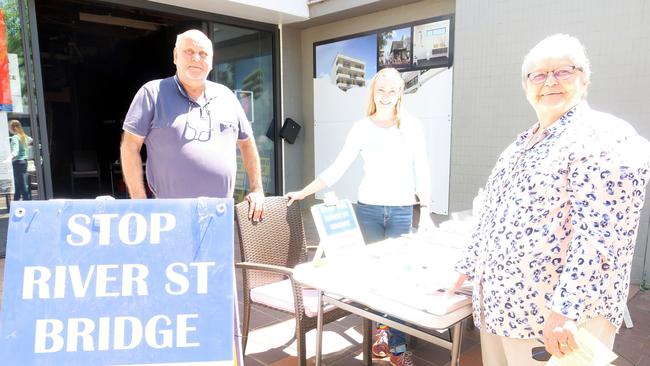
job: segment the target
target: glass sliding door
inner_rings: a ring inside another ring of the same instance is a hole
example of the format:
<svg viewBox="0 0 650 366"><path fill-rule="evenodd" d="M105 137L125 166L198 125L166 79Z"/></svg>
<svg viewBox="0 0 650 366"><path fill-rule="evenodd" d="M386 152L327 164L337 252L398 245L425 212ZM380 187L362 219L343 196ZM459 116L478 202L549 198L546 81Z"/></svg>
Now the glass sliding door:
<svg viewBox="0 0 650 366"><path fill-rule="evenodd" d="M4 27L4 39L0 40L6 48L1 51L5 54L9 79L10 98L4 98L8 102L4 103L0 113L4 114L1 119L9 121L15 120L19 121L25 133L33 139L33 143L28 150L26 183L33 199L44 199L51 198L51 180L48 157L48 142L44 111L37 101L42 99L42 92L39 88L40 82L40 63L38 59L38 44L35 40L36 24L32 20L34 16L33 2L20 0L0 0L0 7L2 11ZM7 167L3 166L1 170L7 174ZM7 129L4 125L2 136ZM0 187L3 192L5 187Z"/></svg>
<svg viewBox="0 0 650 366"><path fill-rule="evenodd" d="M273 40L274 33L267 31L246 28L217 23L210 23L209 31L214 47L214 66L212 76L213 80L230 88L237 96L252 126L261 161L263 187L266 195L272 195L276 194L275 164L276 155L275 130L275 96L274 89L275 81L273 52L274 48ZM241 201L249 189L248 177L242 163L241 156L238 151L238 166L235 190L235 202Z"/></svg>

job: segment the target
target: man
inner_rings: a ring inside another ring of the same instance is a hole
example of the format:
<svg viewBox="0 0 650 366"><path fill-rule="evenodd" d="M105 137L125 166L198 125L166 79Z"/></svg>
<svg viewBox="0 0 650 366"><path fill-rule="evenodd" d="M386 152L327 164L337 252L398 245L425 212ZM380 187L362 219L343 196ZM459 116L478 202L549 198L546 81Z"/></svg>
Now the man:
<svg viewBox="0 0 650 366"><path fill-rule="evenodd" d="M239 148L249 180L251 189L245 200L250 202L249 218L256 222L262 217L264 200L259 157L250 124L236 97L226 86L206 80L212 68L213 50L211 41L200 30L190 30L178 35L173 53L176 75L165 79L150 81L140 88L133 100L124 121L121 148L121 159L124 178L131 198L146 198L140 153L143 142L147 145L147 162L146 171L148 184L155 196L161 198L189 198L202 196L217 197L232 197L236 172L236 144Z"/></svg>

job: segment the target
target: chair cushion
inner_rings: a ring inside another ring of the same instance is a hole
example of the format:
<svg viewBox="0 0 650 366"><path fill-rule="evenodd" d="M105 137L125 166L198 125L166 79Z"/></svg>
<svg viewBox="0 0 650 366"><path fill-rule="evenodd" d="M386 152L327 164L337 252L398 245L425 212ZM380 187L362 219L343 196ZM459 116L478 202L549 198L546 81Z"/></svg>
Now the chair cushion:
<svg viewBox="0 0 650 366"><path fill-rule="evenodd" d="M270 284L257 287L251 290L251 301L291 313L295 313L293 294L290 279L281 281ZM303 302L305 310L305 315L309 317L316 317L318 309L317 305L318 297L318 290L306 287L303 291ZM324 307L325 312L329 311L335 308L334 306L329 304Z"/></svg>

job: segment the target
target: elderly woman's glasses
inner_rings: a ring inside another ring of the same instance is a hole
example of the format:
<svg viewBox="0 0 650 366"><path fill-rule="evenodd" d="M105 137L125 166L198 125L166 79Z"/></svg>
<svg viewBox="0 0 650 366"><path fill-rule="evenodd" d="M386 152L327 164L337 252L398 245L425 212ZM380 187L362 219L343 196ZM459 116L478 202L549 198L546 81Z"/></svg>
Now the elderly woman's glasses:
<svg viewBox="0 0 650 366"><path fill-rule="evenodd" d="M534 84L543 84L547 79L549 74L553 74L553 77L557 80L566 80L570 78L574 75L576 71L582 71L582 68L574 66L564 66L553 70L541 72L532 72L527 75L527 79Z"/></svg>

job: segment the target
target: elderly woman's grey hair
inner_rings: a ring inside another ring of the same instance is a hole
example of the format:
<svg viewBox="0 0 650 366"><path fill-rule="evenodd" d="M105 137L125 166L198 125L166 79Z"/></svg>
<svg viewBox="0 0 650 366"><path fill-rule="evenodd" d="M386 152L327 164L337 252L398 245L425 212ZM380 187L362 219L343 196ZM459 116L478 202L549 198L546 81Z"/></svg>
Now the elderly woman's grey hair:
<svg viewBox="0 0 650 366"><path fill-rule="evenodd" d="M589 84L591 74L590 63L584 47L578 39L572 36L565 34L556 34L547 37L535 45L528 53L525 57L522 66L522 82L525 89L527 76L532 70L530 69L534 63L547 59L551 59L568 58L576 68L581 68L585 83Z"/></svg>

